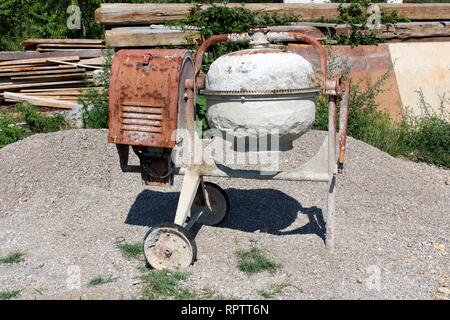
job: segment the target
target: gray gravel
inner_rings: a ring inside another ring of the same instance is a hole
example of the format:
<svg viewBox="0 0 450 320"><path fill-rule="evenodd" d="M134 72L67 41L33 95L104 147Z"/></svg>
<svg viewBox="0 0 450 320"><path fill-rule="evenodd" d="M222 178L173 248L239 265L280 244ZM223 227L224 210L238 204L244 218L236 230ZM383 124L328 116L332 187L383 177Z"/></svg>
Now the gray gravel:
<svg viewBox="0 0 450 320"><path fill-rule="evenodd" d="M225 189L231 200L231 211L221 225L213 227L203 226L197 230L198 261L189 269L190 277L186 285L200 289L211 289L218 295L246 299L262 299L258 292L275 283L288 285L273 299L449 299L449 263L448 250L450 174L447 170L394 158L362 142L349 138L346 171L337 181L336 242L333 254L324 247L322 210L325 206L325 183L265 181L219 178L209 179ZM141 289L138 278L141 261L124 259L114 244L119 238L129 243L140 242L150 225L173 220L181 181L178 176L173 187L161 189L142 186L139 174L121 173L114 145L106 144L106 130L71 130L57 133L36 135L0 149L0 258L16 250L26 253L23 262L10 265L0 264L0 291L21 290L20 299L119 299L138 298ZM274 275L267 273L248 276L237 270L235 251L253 247L263 248L268 257L282 264L282 269ZM315 152L324 136L323 132L311 131L294 143L294 150L282 154L282 164L284 168L297 166ZM117 278L114 282L91 288L86 285L93 278L98 276ZM73 277L80 270L81 288L74 287Z"/></svg>

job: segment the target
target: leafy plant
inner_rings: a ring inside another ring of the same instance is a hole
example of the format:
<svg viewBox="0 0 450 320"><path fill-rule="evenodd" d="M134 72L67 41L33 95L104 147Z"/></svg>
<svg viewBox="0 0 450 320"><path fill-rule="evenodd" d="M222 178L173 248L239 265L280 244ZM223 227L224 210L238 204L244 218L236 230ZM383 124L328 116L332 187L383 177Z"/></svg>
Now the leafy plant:
<svg viewBox="0 0 450 320"><path fill-rule="evenodd" d="M275 274L277 270L281 268L281 264L272 261L265 257L260 249L254 247L249 250L240 250L235 253L238 259L238 269L248 275L250 275L266 271L272 274Z"/></svg>
<svg viewBox="0 0 450 320"><path fill-rule="evenodd" d="M328 39L323 41L326 43L334 43L340 45L349 45L353 46L364 45L372 45L380 43L384 41L379 35L379 31L375 29L369 29L368 24L371 14L367 12L371 4L371 0L341 0L338 9L339 15L337 19L330 19L320 18L315 21L321 22L341 24L347 24L352 28L347 34L339 35L329 35ZM411 20L406 17L402 17L398 16L398 12L394 10L388 13L382 10L380 12L380 22L383 24L392 24L400 22L408 22Z"/></svg>
<svg viewBox="0 0 450 320"><path fill-rule="evenodd" d="M16 105L20 112L20 117L25 121L32 133L42 133L53 132L69 128L69 124L65 118L63 114L59 114L47 115L39 112L37 107L27 103L22 104L18 104Z"/></svg>
<svg viewBox="0 0 450 320"><path fill-rule="evenodd" d="M181 19L167 22L168 25L183 27L192 26L198 27L202 40L204 40L214 35L229 33L245 33L250 31L252 27L259 26L285 25L299 20L299 16L287 15L283 16L266 14L259 16L254 12L244 7L244 5L235 7L227 7L224 2L223 5L212 4L206 9L202 9L202 4L194 4L190 9L190 13L188 19ZM204 63L204 67L206 71L210 64L220 56L229 52L248 48L248 43L219 43L212 46L209 50L209 54L205 56ZM190 40L190 48L196 49L197 44Z"/></svg>
<svg viewBox="0 0 450 320"><path fill-rule="evenodd" d="M24 261L23 257L25 254L19 251L15 251L7 255L6 257L0 258L0 263L3 264L15 264Z"/></svg>
<svg viewBox="0 0 450 320"><path fill-rule="evenodd" d="M411 160L422 161L445 167L450 168L450 113L446 107L450 105L450 99L446 98L444 94L441 98L441 103L439 108L440 112L434 112L430 104L426 102L422 89L418 91L419 100L418 104L422 112L420 115L414 115L407 111L405 119L406 126L411 129L408 132L408 144L410 151L408 156Z"/></svg>
<svg viewBox="0 0 450 320"><path fill-rule="evenodd" d="M419 99L418 106L422 111L422 115L415 115L406 109L401 120L394 121L390 115L377 109L376 97L382 92L381 86L390 74L386 73L374 83L368 83L367 87L361 88L362 80L352 83L350 92L347 135L367 143L395 157L401 156L414 161L421 161L450 168L450 116L445 107L450 101L443 96L441 100L440 113L433 112L431 106L425 101L422 91L418 91ZM325 97L319 97L316 112L316 120L313 128L319 130L328 130L328 105Z"/></svg>
<svg viewBox="0 0 450 320"><path fill-rule="evenodd" d="M0 116L0 148L6 145L17 141L26 137L27 135L25 129L17 125L16 124L16 120L10 117L6 116Z"/></svg>
<svg viewBox="0 0 450 320"><path fill-rule="evenodd" d="M111 69L114 52L113 48L108 48L104 57L105 58L105 62L102 67L101 72L98 73L95 81L87 80L86 81L88 89L79 96L78 101L82 106L82 112L81 117L83 128L92 128L96 129L108 127L108 92Z"/></svg>

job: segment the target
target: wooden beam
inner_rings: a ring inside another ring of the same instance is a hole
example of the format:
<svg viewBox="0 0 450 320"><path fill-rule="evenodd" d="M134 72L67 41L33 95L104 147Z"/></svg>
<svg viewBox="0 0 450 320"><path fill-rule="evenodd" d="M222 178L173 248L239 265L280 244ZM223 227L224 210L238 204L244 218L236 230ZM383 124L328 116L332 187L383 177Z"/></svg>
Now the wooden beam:
<svg viewBox="0 0 450 320"><path fill-rule="evenodd" d="M105 25L146 25L154 23L163 23L169 20L180 19L188 17L191 4L172 4L150 3L142 4L120 3L104 3L95 11L95 18L97 23ZM298 15L303 20L313 20L321 17L328 18L335 18L339 15L337 9L339 4L335 3L323 4L294 4L272 3L249 3L244 6L258 14ZM378 6L383 10L387 12L397 11L400 16L405 16L413 20L448 20L450 16L450 3L401 4L391 4L379 3ZM226 6L242 6L238 3L231 3ZM209 5L203 5L204 9Z"/></svg>
<svg viewBox="0 0 450 320"><path fill-rule="evenodd" d="M136 47L149 46L172 45L178 45L187 43L186 37L192 37L193 40L199 40L200 36L198 32L187 32L167 30L163 31L160 29L152 29L148 27L134 27L132 28L114 28L105 32L105 41L108 46L119 47Z"/></svg>
<svg viewBox="0 0 450 320"><path fill-rule="evenodd" d="M442 37L450 37L450 26L445 23L435 22L412 22L410 23L400 23L393 25L385 25L381 26L380 31L379 37L390 39L400 39L419 38Z"/></svg>
<svg viewBox="0 0 450 320"><path fill-rule="evenodd" d="M3 97L7 99L19 102L27 102L39 106L53 107L58 108L71 109L75 107L77 103L58 100L57 99L41 98L17 93L9 92L4 92Z"/></svg>

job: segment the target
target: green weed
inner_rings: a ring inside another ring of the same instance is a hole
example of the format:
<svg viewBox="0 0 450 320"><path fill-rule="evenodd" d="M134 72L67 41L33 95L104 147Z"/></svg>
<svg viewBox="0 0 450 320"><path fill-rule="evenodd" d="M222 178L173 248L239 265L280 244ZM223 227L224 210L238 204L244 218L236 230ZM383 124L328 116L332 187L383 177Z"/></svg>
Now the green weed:
<svg viewBox="0 0 450 320"><path fill-rule="evenodd" d="M88 89L79 96L78 101L82 106L81 117L83 128L91 128L93 129L108 128L108 110L109 106L108 99L108 92L111 69L114 52L113 48L108 48L106 52L104 65L102 67L101 73L99 74L95 83L90 80L86 80L86 82Z"/></svg>
<svg viewBox="0 0 450 320"><path fill-rule="evenodd" d="M275 283L274 283L270 285L268 289L263 290L259 290L257 291L260 296L266 299L271 299L278 294L281 293L284 288L288 286L288 284L284 283L279 284Z"/></svg>
<svg viewBox="0 0 450 320"><path fill-rule="evenodd" d="M0 292L0 300L8 300L17 297L20 293L21 292L17 290L15 291L4 291Z"/></svg>
<svg viewBox="0 0 450 320"><path fill-rule="evenodd" d="M6 257L0 258L0 263L3 264L15 264L24 261L23 256L24 258L25 254L19 251L15 251L7 255Z"/></svg>
<svg viewBox="0 0 450 320"><path fill-rule="evenodd" d="M182 283L188 279L189 273L175 270L154 270L150 271L146 269L142 269L141 279L143 283L142 298L146 300L158 300L162 299L181 300L193 300L228 299L221 296L217 296L212 290L205 289L201 290L195 290L185 287Z"/></svg>
<svg viewBox="0 0 450 320"><path fill-rule="evenodd" d="M57 114L47 115L39 112L37 107L27 103L17 104L16 107L20 112L20 116L26 123L29 129L33 133L44 133L53 132L70 128L70 126L63 114Z"/></svg>
<svg viewBox="0 0 450 320"><path fill-rule="evenodd" d="M272 261L265 257L260 249L254 247L249 250L240 250L235 253L238 259L238 269L248 275L250 275L267 271L272 274L275 274L277 270L281 268L281 264Z"/></svg>
<svg viewBox="0 0 450 320"><path fill-rule="evenodd" d="M88 282L88 287L92 287L102 285L108 283L114 282L116 279L111 276L107 277L109 278L104 278L100 276L99 276L90 280L89 284Z"/></svg>
<svg viewBox="0 0 450 320"><path fill-rule="evenodd" d="M136 259L141 259L142 257L142 244L140 243L130 244L117 242L116 244L117 248L121 251L123 257L129 260Z"/></svg>
<svg viewBox="0 0 450 320"><path fill-rule="evenodd" d="M25 129L17 125L16 124L16 120L10 117L4 115L0 115L0 148L4 146L22 139L28 136Z"/></svg>

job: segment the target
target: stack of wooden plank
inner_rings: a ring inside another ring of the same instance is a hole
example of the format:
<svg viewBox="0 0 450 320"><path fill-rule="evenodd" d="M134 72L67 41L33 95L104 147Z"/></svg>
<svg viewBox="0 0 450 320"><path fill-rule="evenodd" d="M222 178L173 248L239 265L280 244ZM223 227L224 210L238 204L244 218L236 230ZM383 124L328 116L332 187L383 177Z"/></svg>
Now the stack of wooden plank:
<svg viewBox="0 0 450 320"><path fill-rule="evenodd" d="M6 61L16 59L31 59L64 56L77 56L81 59L81 63L86 62L82 60L89 60L101 57L104 53L105 46L103 40L91 39L29 39L21 42L21 45L24 47L25 51L10 51L0 52L0 61ZM101 60L97 63L93 62L89 62L89 64L101 64Z"/></svg>
<svg viewBox="0 0 450 320"><path fill-rule="evenodd" d="M188 17L191 4L185 3L154 4L150 3L141 4L123 3L104 3L95 13L96 22L106 27L105 38L106 44L117 48L124 47L148 47L164 45L178 45L186 43L187 37L199 41L199 34L194 30L183 30L163 26L166 21ZM450 14L450 3L414 4L388 4L378 3L379 7L386 12L397 11L399 15L408 17L415 22L381 26L379 36L390 41L414 41L427 39L447 41L450 36L449 18ZM321 18L338 18L338 3L320 4L295 4L273 3L249 3L244 6L258 14L297 15L304 21L309 21ZM302 32L312 35L319 39L324 39L330 34L344 34L350 30L350 26L342 25L315 23L297 23L298 26L302 26ZM241 6L239 3L228 3L227 6ZM204 9L209 5L203 5Z"/></svg>
<svg viewBox="0 0 450 320"><path fill-rule="evenodd" d="M38 106L54 107L56 108L71 109L77 105L77 98L86 87L85 79L91 77L94 70L102 68L94 65L88 65L77 56L58 56L60 57L21 59L4 61L0 62L0 102L12 103L23 102L28 102Z"/></svg>
<svg viewBox="0 0 450 320"><path fill-rule="evenodd" d="M59 53L59 55L75 55L81 58L93 58L97 57L102 56L105 48L103 40L91 39L30 39L24 40L21 44L25 50L35 50L36 52L43 53L50 52L55 53Z"/></svg>

